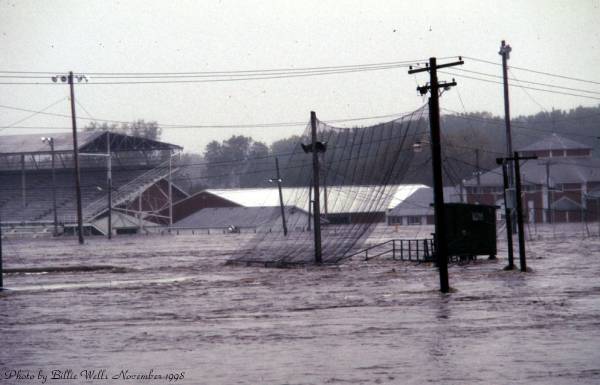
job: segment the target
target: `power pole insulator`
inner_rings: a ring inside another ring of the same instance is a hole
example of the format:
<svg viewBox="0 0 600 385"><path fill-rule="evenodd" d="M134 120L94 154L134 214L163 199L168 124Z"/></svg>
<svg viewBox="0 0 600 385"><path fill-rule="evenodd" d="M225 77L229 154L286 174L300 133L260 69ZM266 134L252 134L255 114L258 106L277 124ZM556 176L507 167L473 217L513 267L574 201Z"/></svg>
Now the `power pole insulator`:
<svg viewBox="0 0 600 385"><path fill-rule="evenodd" d="M439 88L446 89L456 85L455 80L450 83L444 82L440 84L437 77L437 69L465 64L462 59L456 62L441 64L437 64L436 57L429 58L429 65L424 68L411 69L407 72L411 74L428 71L430 75L430 84L417 89L423 94L430 90L429 106L433 175L434 197L435 237L435 250L440 277L440 291L447 294L450 290L448 274L448 255L445 213L443 191L442 163L441 152L440 125L439 98Z"/></svg>

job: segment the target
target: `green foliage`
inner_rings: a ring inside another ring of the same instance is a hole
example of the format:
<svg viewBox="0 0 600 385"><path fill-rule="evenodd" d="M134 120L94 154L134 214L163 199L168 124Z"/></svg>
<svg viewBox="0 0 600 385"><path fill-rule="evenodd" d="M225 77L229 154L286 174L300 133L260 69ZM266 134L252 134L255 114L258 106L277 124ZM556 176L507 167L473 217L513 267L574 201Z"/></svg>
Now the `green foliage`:
<svg viewBox="0 0 600 385"><path fill-rule="evenodd" d="M92 122L88 125L84 127L84 131L107 131L154 140L160 140L160 138L162 131L157 122L153 121L147 122L141 119L139 119L130 123L123 123L119 125L114 123L110 124L103 122L102 123L96 122Z"/></svg>
<svg viewBox="0 0 600 385"><path fill-rule="evenodd" d="M274 173L274 165L269 167L268 163L274 161L268 157L269 153L269 149L267 145L261 142L257 142L249 137L235 135L221 142L211 141L206 147L204 156L206 163L207 180L211 187L254 187L263 186L267 183L267 179L273 177Z"/></svg>
<svg viewBox="0 0 600 385"><path fill-rule="evenodd" d="M285 186L306 185L312 172L310 156L303 154L299 146L301 142L309 143L307 139L297 135L275 141L269 146L261 142L255 142L251 137L235 136L221 142L213 141L206 146L204 158L206 165L202 179L209 187L265 187L270 185L266 180L275 176L274 155L278 157ZM476 154L475 149L479 149L479 165L484 171L496 168L495 159L506 154L506 133L504 119L486 112L477 112L465 114L443 115L441 121L444 170L444 184L457 185L461 180L473 178L475 174ZM336 151L328 150L321 159L327 170L327 183L331 185L347 183L358 184L374 183L381 179L381 175L368 174L363 170L386 169L385 164L393 158L388 146L377 139L383 130L398 130L388 123L364 128L358 127L321 134L320 139L328 142L328 149L340 148ZM512 120L513 149L517 150L554 133L594 147L597 155L600 150L600 129L600 106L594 107L579 107L569 111L555 110L517 117ZM432 181L428 130L428 122L422 123L422 136L406 139L413 141L419 139L424 143L422 153L414 153L405 147L401 161L406 161L405 172L391 179L390 183L420 183L431 185Z"/></svg>

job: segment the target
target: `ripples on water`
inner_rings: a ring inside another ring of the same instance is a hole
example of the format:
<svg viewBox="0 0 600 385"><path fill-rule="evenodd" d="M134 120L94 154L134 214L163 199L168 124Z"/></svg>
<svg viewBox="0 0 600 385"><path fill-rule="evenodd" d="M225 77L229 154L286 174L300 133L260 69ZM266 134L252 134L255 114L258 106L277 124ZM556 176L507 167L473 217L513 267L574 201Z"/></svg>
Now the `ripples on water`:
<svg viewBox="0 0 600 385"><path fill-rule="evenodd" d="M600 383L600 240L592 239L536 241L528 244L530 273L505 272L502 251L498 262L485 261L449 268L453 294L444 296L437 292L438 278L436 270L429 266L381 260L355 261L335 267L275 269L223 265L240 244L237 236L120 237L110 241L92 237L81 247L73 239L12 241L5 248L5 266L10 268L68 266L72 269L5 274L5 285L14 289L0 294L2 341L1 368L47 369L59 368L146 371L185 372L184 384L380 384L422 384L428 382L449 384L496 383L543 384ZM75 268L83 265L112 267L85 271Z"/></svg>

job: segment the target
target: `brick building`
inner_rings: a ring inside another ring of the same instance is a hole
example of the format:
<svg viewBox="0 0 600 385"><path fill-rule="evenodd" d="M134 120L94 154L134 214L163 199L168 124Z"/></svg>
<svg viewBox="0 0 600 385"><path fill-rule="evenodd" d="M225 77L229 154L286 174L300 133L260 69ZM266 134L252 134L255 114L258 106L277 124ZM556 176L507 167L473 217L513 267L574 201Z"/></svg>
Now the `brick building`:
<svg viewBox="0 0 600 385"><path fill-rule="evenodd" d="M522 198L525 220L531 223L574 222L598 220L600 208L600 159L592 158L592 147L554 134L546 138L518 150L522 156L538 156L536 160L521 161L521 176L523 188ZM503 206L502 168L499 167L481 175L479 185L476 178L464 181L468 203L477 203Z"/></svg>

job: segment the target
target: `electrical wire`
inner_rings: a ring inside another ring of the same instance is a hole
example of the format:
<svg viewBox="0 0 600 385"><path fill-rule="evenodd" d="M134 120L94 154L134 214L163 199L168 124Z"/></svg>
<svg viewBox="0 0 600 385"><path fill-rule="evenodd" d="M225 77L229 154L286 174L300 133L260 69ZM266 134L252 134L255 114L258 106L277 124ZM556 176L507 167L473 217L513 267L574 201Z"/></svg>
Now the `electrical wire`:
<svg viewBox="0 0 600 385"><path fill-rule="evenodd" d="M600 85L600 81L596 81L569 76L551 73L532 69L521 67L514 66L510 66L510 68L523 71L534 73L547 76L559 78L587 83L592 84L596 84ZM473 57L463 56L463 58L492 65L500 66L503 64L481 59L475 58Z"/></svg>
<svg viewBox="0 0 600 385"><path fill-rule="evenodd" d="M567 87L557 85L548 83L539 82L523 80L516 79L516 78L512 73L511 68L508 69L511 74L512 78L508 78L508 80L515 80L521 83L525 83L534 85L538 85L548 87L562 89L570 91L582 92L587 93L596 94L600 95L600 91L595 91L577 88ZM452 69L454 71L458 71L491 77L496 78L503 79L503 76L499 75L491 74L483 72L464 69L464 68L457 67Z"/></svg>
<svg viewBox="0 0 600 385"><path fill-rule="evenodd" d="M160 129L183 128L251 128L304 126L308 123L305 121L300 122L277 122L250 124L192 124L188 125L182 124L160 124ZM411 113L401 112L403 113L388 114L363 117L332 119L323 122L330 123L336 123L357 121L378 119L395 117L399 118ZM24 108L4 105L0 105L0 108L34 113L34 115L40 114L50 116L61 117L71 119L71 115L65 114L44 112L45 110L38 111ZM120 120L115 120L111 119L76 117L80 120L118 124L128 124L131 122ZM7 125L5 126L0 126L0 129L11 128L39 128L35 126L21 127L12 127L15 125ZM70 127L41 127L51 129L70 129Z"/></svg>
<svg viewBox="0 0 600 385"><path fill-rule="evenodd" d="M521 85L509 84L510 87L517 87L532 90L563 95L579 97L591 99L596 100L600 100L600 97L597 97L586 95L570 93L557 91L540 88L525 86ZM503 82L496 81L462 74L454 72L444 71L438 71L438 73L441 73L462 78L470 79L490 83L503 84Z"/></svg>

